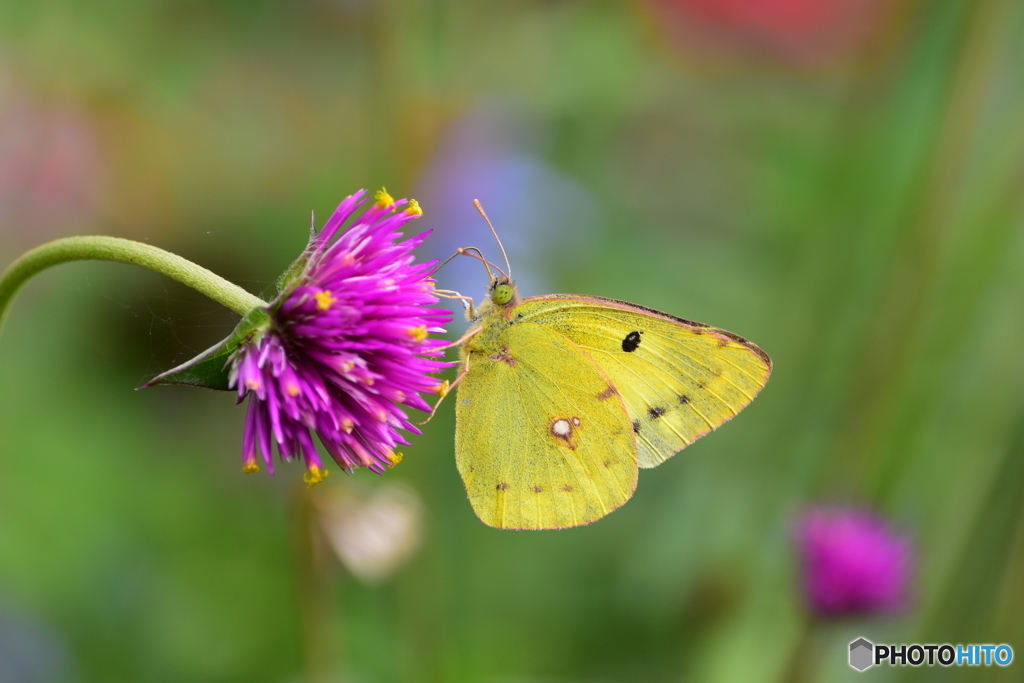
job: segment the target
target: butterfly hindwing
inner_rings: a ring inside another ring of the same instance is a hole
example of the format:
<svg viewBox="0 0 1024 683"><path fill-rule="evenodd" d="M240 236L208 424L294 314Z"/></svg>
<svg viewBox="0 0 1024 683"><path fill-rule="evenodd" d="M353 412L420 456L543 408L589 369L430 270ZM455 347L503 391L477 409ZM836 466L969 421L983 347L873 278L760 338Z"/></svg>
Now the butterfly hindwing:
<svg viewBox="0 0 1024 683"><path fill-rule="evenodd" d="M763 387L771 372L771 360L757 346L732 333L620 301L600 298L568 295L553 295L524 299L510 314L512 325L537 324L566 336L594 359L614 385L624 401L637 439L639 467L653 467L739 413Z"/></svg>
<svg viewBox="0 0 1024 683"><path fill-rule="evenodd" d="M590 523L619 507L631 497L637 481L636 440L626 408L601 368L569 338L539 324L510 325L498 334L467 342L462 354L470 360L468 372L459 385L456 406L456 461L474 510L483 522L495 527L526 529L561 528Z"/></svg>

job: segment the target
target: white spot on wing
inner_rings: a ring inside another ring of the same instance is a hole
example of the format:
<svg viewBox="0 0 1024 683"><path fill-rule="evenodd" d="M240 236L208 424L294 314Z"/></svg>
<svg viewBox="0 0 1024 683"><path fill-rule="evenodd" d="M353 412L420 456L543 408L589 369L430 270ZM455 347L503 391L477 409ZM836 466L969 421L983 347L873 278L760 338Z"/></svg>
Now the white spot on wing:
<svg viewBox="0 0 1024 683"><path fill-rule="evenodd" d="M566 438L572 433L572 427L567 419L559 419L552 424L551 431L556 437Z"/></svg>

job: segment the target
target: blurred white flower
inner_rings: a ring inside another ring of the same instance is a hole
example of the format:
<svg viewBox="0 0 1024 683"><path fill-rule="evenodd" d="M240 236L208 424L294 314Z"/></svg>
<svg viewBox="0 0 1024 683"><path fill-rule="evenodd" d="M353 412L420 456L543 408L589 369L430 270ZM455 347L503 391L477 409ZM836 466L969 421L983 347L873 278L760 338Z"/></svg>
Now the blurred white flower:
<svg viewBox="0 0 1024 683"><path fill-rule="evenodd" d="M359 580L369 583L380 582L390 577L415 554L421 545L423 536L423 507L418 495L409 487L399 484L382 484L369 491L353 491L350 487L321 486L311 491L316 521L328 543L344 566Z"/></svg>

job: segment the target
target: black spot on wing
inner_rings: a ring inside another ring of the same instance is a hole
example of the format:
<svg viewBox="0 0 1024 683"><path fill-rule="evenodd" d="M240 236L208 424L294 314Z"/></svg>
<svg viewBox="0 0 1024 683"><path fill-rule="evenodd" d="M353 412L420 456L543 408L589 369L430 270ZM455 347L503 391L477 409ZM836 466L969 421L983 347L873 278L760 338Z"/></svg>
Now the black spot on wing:
<svg viewBox="0 0 1024 683"><path fill-rule="evenodd" d="M633 353L641 342L641 331L632 331L622 340L621 345L623 351Z"/></svg>
<svg viewBox="0 0 1024 683"><path fill-rule="evenodd" d="M678 399L679 404L681 405L685 405L690 403L690 398L686 395L680 395Z"/></svg>
<svg viewBox="0 0 1024 683"><path fill-rule="evenodd" d="M703 334L704 330L709 330L730 338L745 347L759 357L765 364L770 372L772 368L771 357L755 344L736 334L708 325L669 314L658 310L628 302L604 297L590 296L590 299L620 305L629 309L635 309L659 316L690 327L694 333L698 335Z"/></svg>
<svg viewBox="0 0 1024 683"><path fill-rule="evenodd" d="M634 420L632 423L632 428L634 432L638 434L639 433L641 428L639 420Z"/></svg>
<svg viewBox="0 0 1024 683"><path fill-rule="evenodd" d="M657 419L664 415L668 411L663 407L658 406L654 406L649 408L648 412L648 416L652 419Z"/></svg>

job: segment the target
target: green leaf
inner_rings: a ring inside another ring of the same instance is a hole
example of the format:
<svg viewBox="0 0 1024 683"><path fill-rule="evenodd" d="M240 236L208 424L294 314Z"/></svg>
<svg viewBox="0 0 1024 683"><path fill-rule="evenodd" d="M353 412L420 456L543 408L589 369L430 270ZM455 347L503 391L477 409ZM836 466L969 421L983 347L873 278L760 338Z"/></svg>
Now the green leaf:
<svg viewBox="0 0 1024 683"><path fill-rule="evenodd" d="M230 336L192 359L155 377L139 389L143 389L160 384L181 384L226 391L230 390L228 360L237 347L253 333L269 326L270 320L269 316L263 308L254 308L245 315Z"/></svg>

